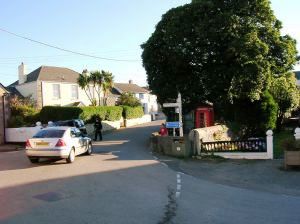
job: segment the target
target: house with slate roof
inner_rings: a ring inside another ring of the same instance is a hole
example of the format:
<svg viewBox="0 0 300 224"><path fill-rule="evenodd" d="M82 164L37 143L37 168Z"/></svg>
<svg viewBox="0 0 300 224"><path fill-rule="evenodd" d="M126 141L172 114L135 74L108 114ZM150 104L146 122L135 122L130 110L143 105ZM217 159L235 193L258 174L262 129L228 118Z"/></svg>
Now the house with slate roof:
<svg viewBox="0 0 300 224"><path fill-rule="evenodd" d="M60 106L77 105L86 106L90 105L90 102L84 91L78 86L77 81L79 73L67 68L60 67L46 66L42 66L28 74L26 74L26 66L23 62L18 68L19 79L7 87L13 94L19 94L25 97L31 96L36 102L38 107L49 106Z"/></svg>
<svg viewBox="0 0 300 224"><path fill-rule="evenodd" d="M115 95L121 95L121 94L126 92L133 93L137 99L138 98L140 100L143 107L145 115L146 114L155 114L158 112L158 108L157 99L156 95L151 94L151 92L147 89L139 86L133 83L132 80L129 80L129 83L114 83L114 87L112 93L113 91Z"/></svg>

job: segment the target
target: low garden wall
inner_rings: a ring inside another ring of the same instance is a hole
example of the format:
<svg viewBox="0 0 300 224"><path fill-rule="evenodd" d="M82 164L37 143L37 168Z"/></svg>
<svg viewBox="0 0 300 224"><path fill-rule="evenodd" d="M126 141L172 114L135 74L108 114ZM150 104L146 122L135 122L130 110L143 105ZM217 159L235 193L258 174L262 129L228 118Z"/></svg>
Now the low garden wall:
<svg viewBox="0 0 300 224"><path fill-rule="evenodd" d="M117 129L120 129L122 121L122 119L119 121L102 121L102 130L103 132ZM94 124L87 124L85 125L87 130L88 135L93 135L94 133Z"/></svg>
<svg viewBox="0 0 300 224"><path fill-rule="evenodd" d="M151 122L151 115L149 114L145 115L144 115L140 118L128 119L124 119L124 125L125 127L129 127L145 123Z"/></svg>
<svg viewBox="0 0 300 224"><path fill-rule="evenodd" d="M26 140L30 138L34 135L40 130L42 129L42 126L38 126L34 127L30 127L12 128L6 128L5 130L6 138L6 142L10 143L17 142L26 142Z"/></svg>
<svg viewBox="0 0 300 224"><path fill-rule="evenodd" d="M273 132L270 130L266 132L266 139L256 139L241 141L231 141L230 136L230 132L226 128L219 126L210 127L192 130L189 134L189 139L191 142L191 148L193 156L200 156L203 154L211 154L220 156L225 158L238 159L273 159ZM208 147L207 149L204 147Z"/></svg>

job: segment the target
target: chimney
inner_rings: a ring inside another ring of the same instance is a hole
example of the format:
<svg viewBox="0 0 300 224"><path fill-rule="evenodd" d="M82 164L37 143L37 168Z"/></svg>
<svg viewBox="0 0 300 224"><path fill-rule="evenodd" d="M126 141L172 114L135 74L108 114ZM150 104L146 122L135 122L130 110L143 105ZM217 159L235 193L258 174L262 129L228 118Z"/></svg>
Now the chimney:
<svg viewBox="0 0 300 224"><path fill-rule="evenodd" d="M19 85L25 83L27 79L26 70L26 66L22 61L21 65L18 66L18 70L19 82L18 81Z"/></svg>
<svg viewBox="0 0 300 224"><path fill-rule="evenodd" d="M130 78L129 83L129 84L133 84L133 82Z"/></svg>

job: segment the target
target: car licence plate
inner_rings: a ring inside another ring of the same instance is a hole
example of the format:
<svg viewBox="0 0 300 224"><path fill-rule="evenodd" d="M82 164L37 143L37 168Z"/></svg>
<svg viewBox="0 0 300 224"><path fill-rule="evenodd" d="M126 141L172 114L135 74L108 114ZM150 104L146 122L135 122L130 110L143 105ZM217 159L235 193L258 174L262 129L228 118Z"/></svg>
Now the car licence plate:
<svg viewBox="0 0 300 224"><path fill-rule="evenodd" d="M49 146L49 142L36 142L36 146Z"/></svg>

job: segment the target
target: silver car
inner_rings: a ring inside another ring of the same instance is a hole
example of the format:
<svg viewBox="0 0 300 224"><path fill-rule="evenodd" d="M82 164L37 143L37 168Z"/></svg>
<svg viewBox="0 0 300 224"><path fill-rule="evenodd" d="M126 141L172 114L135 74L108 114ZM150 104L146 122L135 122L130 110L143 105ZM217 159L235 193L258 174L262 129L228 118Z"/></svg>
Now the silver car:
<svg viewBox="0 0 300 224"><path fill-rule="evenodd" d="M83 136L79 129L72 127L50 127L41 130L31 138L27 140L26 145L26 154L29 159L32 163L37 163L39 160L39 158L64 158L69 163L74 162L76 156L85 153L88 155L92 155L92 143L90 138Z"/></svg>

